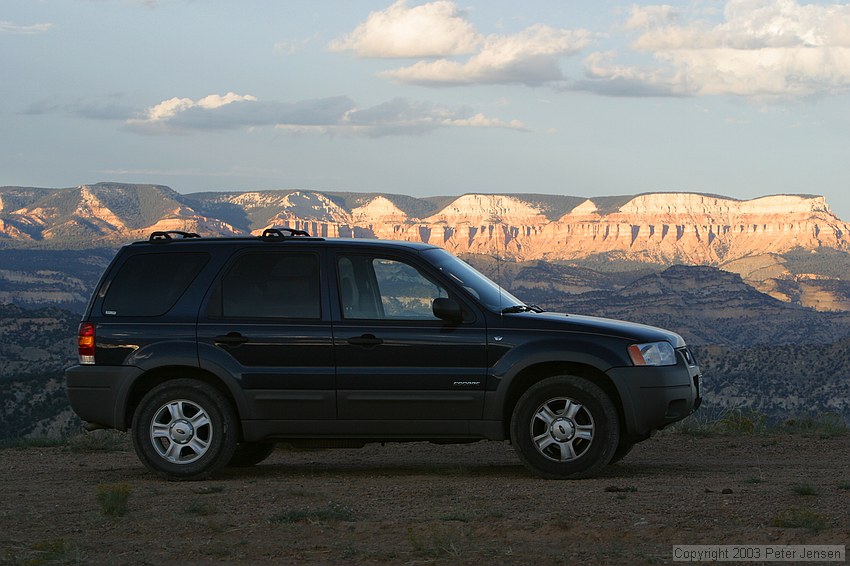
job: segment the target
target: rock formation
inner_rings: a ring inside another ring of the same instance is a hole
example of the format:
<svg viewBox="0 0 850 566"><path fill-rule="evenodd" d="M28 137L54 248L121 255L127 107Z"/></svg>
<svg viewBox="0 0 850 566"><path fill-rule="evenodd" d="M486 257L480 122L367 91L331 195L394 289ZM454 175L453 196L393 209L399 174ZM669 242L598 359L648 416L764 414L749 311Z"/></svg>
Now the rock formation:
<svg viewBox="0 0 850 566"><path fill-rule="evenodd" d="M548 217L545 210L523 200L522 195L464 195L436 213L421 219L407 216L385 197L379 196L353 211L350 222L320 222L321 228L313 232L331 235L357 235L358 229L367 235L379 238L426 242L446 248L456 253L487 253L518 259L571 260L603 255L613 258L655 263L717 264L734 259L767 253L783 253L796 248L817 249L824 247L842 250L850 249L847 225L830 211L823 197L783 195L742 201L721 197L681 193L656 193L634 197L613 211L603 211L590 199L553 220ZM315 221L300 218L286 225L304 228L316 227Z"/></svg>
<svg viewBox="0 0 850 566"><path fill-rule="evenodd" d="M745 201L714 195L686 193L651 193L631 197L578 199L548 195L522 195L467 194L459 197L422 199L384 194L323 193L301 190L204 193L183 196L163 186L99 184L68 189L0 188L0 242L13 246L25 244L76 247L113 245L117 242L146 237L153 230L188 230L210 235L258 234L270 226L299 228L321 237L371 237L432 243L458 253L486 253L519 260L574 260L595 257L665 264L719 265L733 260L770 253L781 254L797 248L813 250L828 248L845 251L850 249L849 226L831 212L823 197L806 195L776 195Z"/></svg>

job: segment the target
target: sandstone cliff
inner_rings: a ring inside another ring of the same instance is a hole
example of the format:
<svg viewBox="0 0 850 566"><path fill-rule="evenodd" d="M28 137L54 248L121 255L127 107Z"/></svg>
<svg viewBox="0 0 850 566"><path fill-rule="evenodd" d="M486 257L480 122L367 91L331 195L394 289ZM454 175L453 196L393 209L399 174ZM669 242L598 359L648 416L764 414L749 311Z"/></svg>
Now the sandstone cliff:
<svg viewBox="0 0 850 566"><path fill-rule="evenodd" d="M69 189L0 188L0 240L8 245L33 244L75 247L113 245L117 242L146 237L153 230L188 230L210 235L258 234L270 226L299 228L324 237L369 237L425 242L444 247L456 253L486 253L521 260L574 260L597 257L663 264L715 265L761 254L781 254L797 248L850 250L849 226L831 212L823 196L779 195L744 201L713 195L686 193L656 193L627 197L582 199L549 195L519 195L467 194L459 197L422 199L383 194L323 193L299 190L216 193L181 195L163 186L101 183Z"/></svg>
<svg viewBox="0 0 850 566"><path fill-rule="evenodd" d="M518 259L575 260L599 255L652 263L718 264L734 259L767 253L783 253L796 248L811 249L829 248L849 250L848 225L831 212L823 197L784 195L741 201L722 197L681 193L657 193L634 197L612 210L605 210L590 199L554 219L548 218L551 212L524 199L522 195L463 195L447 206L423 218L408 216L385 196L378 196L346 215L335 216L332 220L316 217L281 218L286 226L304 228L319 235L336 236L369 236L432 243L458 253L487 253Z"/></svg>

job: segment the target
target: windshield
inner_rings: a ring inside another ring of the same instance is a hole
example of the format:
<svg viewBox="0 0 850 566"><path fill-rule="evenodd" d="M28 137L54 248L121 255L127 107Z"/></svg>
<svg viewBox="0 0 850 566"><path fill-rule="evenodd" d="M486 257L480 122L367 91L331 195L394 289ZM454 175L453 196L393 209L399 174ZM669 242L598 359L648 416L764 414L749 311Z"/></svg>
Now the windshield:
<svg viewBox="0 0 850 566"><path fill-rule="evenodd" d="M510 307L524 306L525 304L465 262L443 249L429 249L422 252L425 257L442 272L461 286L487 308L498 312Z"/></svg>

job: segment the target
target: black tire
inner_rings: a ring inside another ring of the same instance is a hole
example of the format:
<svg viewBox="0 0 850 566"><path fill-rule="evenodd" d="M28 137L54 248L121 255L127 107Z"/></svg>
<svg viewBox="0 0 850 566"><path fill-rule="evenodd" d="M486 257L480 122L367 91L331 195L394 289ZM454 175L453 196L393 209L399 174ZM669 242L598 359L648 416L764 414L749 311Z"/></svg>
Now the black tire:
<svg viewBox="0 0 850 566"><path fill-rule="evenodd" d="M633 442L621 441L614 453L614 454L609 464L613 464L618 462L625 458L631 451L635 445Z"/></svg>
<svg viewBox="0 0 850 566"><path fill-rule="evenodd" d="M267 459L274 451L276 446L274 443L252 442L242 442L237 445L234 453L227 465L230 467L251 467Z"/></svg>
<svg viewBox="0 0 850 566"><path fill-rule="evenodd" d="M233 408L224 395L211 385L191 379L177 379L160 384L145 395L136 409L133 417L132 436L135 451L142 462L150 469L169 479L188 480L206 479L224 467L231 459L236 448L237 422Z"/></svg>
<svg viewBox="0 0 850 566"><path fill-rule="evenodd" d="M619 443L619 417L614 404L604 391L589 380L575 376L563 375L548 378L533 385L521 396L514 409L511 422L511 440L521 460L534 474L549 479L575 479L591 477L600 472L611 460Z"/></svg>

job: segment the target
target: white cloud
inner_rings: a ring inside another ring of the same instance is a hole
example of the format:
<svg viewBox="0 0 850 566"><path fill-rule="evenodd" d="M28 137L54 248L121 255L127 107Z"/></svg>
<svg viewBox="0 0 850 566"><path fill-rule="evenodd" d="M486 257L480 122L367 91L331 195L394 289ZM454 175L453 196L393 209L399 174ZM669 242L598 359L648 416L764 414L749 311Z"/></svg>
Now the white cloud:
<svg viewBox="0 0 850 566"><path fill-rule="evenodd" d="M527 131L528 129L520 120L512 120L508 122L488 117L481 113L478 113L469 118L462 118L454 119L446 123L446 125L473 127L488 127L507 128L522 131Z"/></svg>
<svg viewBox="0 0 850 566"><path fill-rule="evenodd" d="M288 124L311 126L336 124L343 115L354 107L353 102L347 97L334 97L289 103L273 101L261 101L252 95L241 95L231 92L223 96L214 94L196 100L174 97L147 108L140 117L125 122L127 128L138 133L151 134L176 134L204 130L227 130Z"/></svg>
<svg viewBox="0 0 850 566"><path fill-rule="evenodd" d="M231 104L235 102L257 101L257 98L251 95L240 95L230 92L223 96L215 94L207 96L196 101L188 98L172 98L149 108L145 120L150 122L163 121L173 117L179 113L192 108L212 109L219 108L227 104Z"/></svg>
<svg viewBox="0 0 850 566"><path fill-rule="evenodd" d="M526 130L525 126L517 120L507 121L489 117L468 108L454 109L426 102L418 102L400 98L369 108L349 112L340 126L344 128L351 127L370 136L377 136L404 133L424 133L441 127L469 127L504 128L518 130Z"/></svg>
<svg viewBox="0 0 850 566"><path fill-rule="evenodd" d="M354 51L358 56L379 58L404 57L422 59L412 65L382 72L380 76L404 83L437 86L484 84L518 84L539 85L564 80L560 65L561 59L579 52L590 42L591 33L584 30L557 29L543 24L533 25L518 33L510 35L486 35L478 33L452 1L445 0L409 7L405 0L398 0L385 10L371 13L352 33L330 44L333 51ZM465 61L456 58L469 55Z"/></svg>
<svg viewBox="0 0 850 566"><path fill-rule="evenodd" d="M505 84L515 83L537 85L564 80L560 65L560 59L578 52L587 45L590 39L589 31L557 29L538 23L514 35L504 36L491 35L485 39L480 51L464 62L445 59L434 61L420 61L411 66L383 72L382 76L401 82L426 85Z"/></svg>
<svg viewBox="0 0 850 566"><path fill-rule="evenodd" d="M147 108L139 117L125 121L126 128L137 133L148 134L188 134L196 131L227 130L260 127L270 127L302 133L365 135L372 136L423 134L438 128L453 127L499 128L525 130L525 126L517 120L506 121L475 112L468 108L454 109L436 104L397 99L365 109L358 108L350 98L344 96L309 100L292 103L273 101L260 101L254 96L229 93L223 96L214 94L197 100L175 97Z"/></svg>
<svg viewBox="0 0 850 566"><path fill-rule="evenodd" d="M680 17L680 12L675 8L669 5L644 6L643 7L633 6L631 10L630 16L623 28L627 30L643 30L678 21Z"/></svg>
<svg viewBox="0 0 850 566"><path fill-rule="evenodd" d="M573 82L568 88L572 90L585 90L609 96L633 97L638 96L684 96L681 87L682 79L677 75L666 70L649 67L645 68L639 68L615 64L618 53L614 51L592 53L585 60L585 71L586 79Z"/></svg>
<svg viewBox="0 0 850 566"><path fill-rule="evenodd" d="M29 25L17 25L12 22L0 20L0 34L30 35L44 33L49 31L53 27L53 23L44 23Z"/></svg>
<svg viewBox="0 0 850 566"><path fill-rule="evenodd" d="M639 33L632 46L635 51L651 55L656 63L643 68L613 64L613 58L595 55L587 59L588 80L577 83L577 87L608 94L628 91L625 81L635 88L634 94L707 95L737 95L762 99L791 98L850 91L850 4L801 4L795 0L728 0L719 23L696 19L682 24L682 15L668 6L634 7L624 28Z"/></svg>
<svg viewBox="0 0 850 566"><path fill-rule="evenodd" d="M482 39L465 19L452 1L441 0L408 8L406 0L398 0L386 9L370 13L365 22L359 25L349 34L330 43L329 48L333 51L354 51L358 56L380 58L438 57L471 53Z"/></svg>

